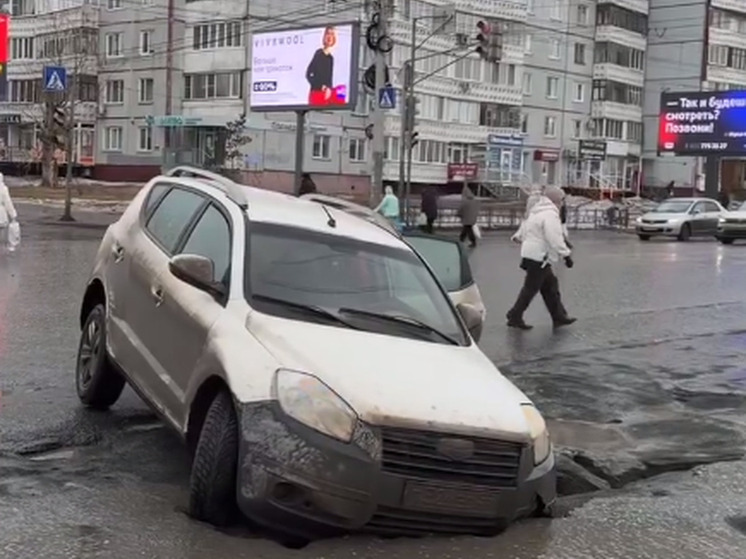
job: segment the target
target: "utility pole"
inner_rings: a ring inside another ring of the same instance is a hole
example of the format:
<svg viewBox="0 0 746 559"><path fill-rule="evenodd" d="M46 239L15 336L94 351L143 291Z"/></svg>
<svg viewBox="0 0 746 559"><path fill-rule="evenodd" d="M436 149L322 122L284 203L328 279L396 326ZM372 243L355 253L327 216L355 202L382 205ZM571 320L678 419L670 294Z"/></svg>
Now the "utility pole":
<svg viewBox="0 0 746 559"><path fill-rule="evenodd" d="M75 88L68 87L67 117L65 125L66 133L66 166L65 189L65 202L63 215L60 220L64 222L71 222L75 221L72 215L72 192L73 174L75 121L74 114L74 104Z"/></svg>
<svg viewBox="0 0 746 559"><path fill-rule="evenodd" d="M384 130L385 118L384 110L381 105L381 92L386 85L386 54L380 47L375 50L375 92L376 98L373 125L373 173L370 194L371 203L376 202L383 192L383 175L385 144ZM379 7L377 24L378 38L387 37L388 21L392 7L392 0L378 0Z"/></svg>

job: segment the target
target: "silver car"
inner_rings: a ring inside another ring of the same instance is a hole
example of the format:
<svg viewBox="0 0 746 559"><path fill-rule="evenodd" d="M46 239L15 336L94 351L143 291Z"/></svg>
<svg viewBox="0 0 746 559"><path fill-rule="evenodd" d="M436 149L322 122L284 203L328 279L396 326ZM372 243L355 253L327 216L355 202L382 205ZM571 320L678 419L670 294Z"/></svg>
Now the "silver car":
<svg viewBox="0 0 746 559"><path fill-rule="evenodd" d="M716 236L720 219L725 210L716 200L705 198L670 198L661 203L657 207L636 220L635 229L640 240L647 241L656 236L674 237L681 241L685 241L694 236Z"/></svg>
<svg viewBox="0 0 746 559"><path fill-rule="evenodd" d="M716 237L723 244L733 244L735 240L746 239L746 202L739 202L731 205L734 208L726 212L721 216Z"/></svg>

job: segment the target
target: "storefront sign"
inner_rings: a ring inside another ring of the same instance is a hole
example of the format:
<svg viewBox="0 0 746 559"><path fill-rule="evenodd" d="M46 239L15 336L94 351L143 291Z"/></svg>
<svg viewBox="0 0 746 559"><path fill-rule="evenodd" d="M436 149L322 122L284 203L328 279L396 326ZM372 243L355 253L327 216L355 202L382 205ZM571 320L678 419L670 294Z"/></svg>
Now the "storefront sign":
<svg viewBox="0 0 746 559"><path fill-rule="evenodd" d="M477 178L478 174L478 164L474 163L449 163L447 170L449 180L457 179L464 180L472 180Z"/></svg>
<svg viewBox="0 0 746 559"><path fill-rule="evenodd" d="M5 114L0 116L0 124L16 124L21 123L21 114Z"/></svg>
<svg viewBox="0 0 746 559"><path fill-rule="evenodd" d="M520 180L522 156L522 151L524 140L522 134L489 134L487 140L487 155L486 153L487 180L503 183L513 183Z"/></svg>
<svg viewBox="0 0 746 559"><path fill-rule="evenodd" d="M199 126L202 121L202 117L192 117L180 115L165 115L161 116L146 116L146 123L150 126L165 127Z"/></svg>
<svg viewBox="0 0 746 559"><path fill-rule="evenodd" d="M538 150L538 149L534 151L534 161L550 162L554 162L560 159L560 150Z"/></svg>
<svg viewBox="0 0 746 559"><path fill-rule="evenodd" d="M605 141L601 140L580 140L578 147L578 159L584 161L603 161L606 157L607 145Z"/></svg>

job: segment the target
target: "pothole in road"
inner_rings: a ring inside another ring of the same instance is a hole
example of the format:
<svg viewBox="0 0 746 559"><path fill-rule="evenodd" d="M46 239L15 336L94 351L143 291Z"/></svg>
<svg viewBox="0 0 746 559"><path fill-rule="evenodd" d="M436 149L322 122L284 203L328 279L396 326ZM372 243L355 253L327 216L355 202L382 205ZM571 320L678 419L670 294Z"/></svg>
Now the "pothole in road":
<svg viewBox="0 0 746 559"><path fill-rule="evenodd" d="M732 516L734 517L729 517L725 519L727 524L737 531L746 536L746 516Z"/></svg>

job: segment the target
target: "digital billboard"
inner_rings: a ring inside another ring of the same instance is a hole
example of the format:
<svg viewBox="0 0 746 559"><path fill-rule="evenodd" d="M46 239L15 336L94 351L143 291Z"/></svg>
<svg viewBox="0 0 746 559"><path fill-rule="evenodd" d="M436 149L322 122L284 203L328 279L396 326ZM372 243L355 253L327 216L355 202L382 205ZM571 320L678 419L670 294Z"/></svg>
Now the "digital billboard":
<svg viewBox="0 0 746 559"><path fill-rule="evenodd" d="M724 91L679 93L675 92L665 92L661 94L661 105L659 119L658 144L658 152L662 154L689 155L746 155L746 90L731 90Z"/></svg>
<svg viewBox="0 0 746 559"><path fill-rule="evenodd" d="M350 109L355 106L357 99L360 33L358 23L348 23L254 33L252 39L252 62L250 92L251 111L265 111Z"/></svg>

